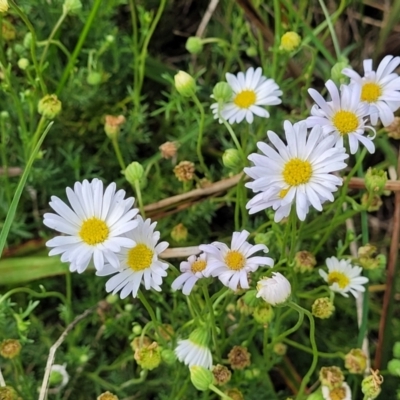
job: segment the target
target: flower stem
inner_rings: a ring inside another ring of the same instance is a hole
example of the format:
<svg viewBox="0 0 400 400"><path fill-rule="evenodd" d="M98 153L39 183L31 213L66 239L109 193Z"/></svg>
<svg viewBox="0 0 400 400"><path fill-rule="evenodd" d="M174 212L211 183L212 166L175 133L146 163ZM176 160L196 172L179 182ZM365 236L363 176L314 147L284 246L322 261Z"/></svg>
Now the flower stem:
<svg viewBox="0 0 400 400"><path fill-rule="evenodd" d="M140 184L140 183L137 179L134 183L134 187L136 194L137 199L140 212L141 216L142 214L143 219L145 219L145 213L144 208L141 191Z"/></svg>
<svg viewBox="0 0 400 400"><path fill-rule="evenodd" d="M218 345L217 337L217 333L215 319L214 310L213 305L210 298L207 286L204 284L202 285L203 293L204 297L209 311L211 327L213 342L216 353L218 358L221 359L220 348Z"/></svg>
<svg viewBox="0 0 400 400"><path fill-rule="evenodd" d="M234 400L231 397L225 394L212 384L210 384L208 388L217 394L223 399L228 400Z"/></svg>
<svg viewBox="0 0 400 400"><path fill-rule="evenodd" d="M121 153L118 141L119 140L115 137L114 136L111 140L113 145L114 150L121 168L123 170L127 169Z"/></svg>

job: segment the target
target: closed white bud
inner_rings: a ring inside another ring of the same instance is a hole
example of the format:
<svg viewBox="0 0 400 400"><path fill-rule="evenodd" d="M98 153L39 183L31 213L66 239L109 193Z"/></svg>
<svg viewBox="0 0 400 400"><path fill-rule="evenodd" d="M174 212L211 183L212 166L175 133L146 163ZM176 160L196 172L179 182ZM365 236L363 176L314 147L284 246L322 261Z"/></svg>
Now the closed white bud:
<svg viewBox="0 0 400 400"><path fill-rule="evenodd" d="M291 293L291 287L290 283L282 274L278 273L273 273L271 277L265 277L258 281L257 286L257 293L256 297L260 297L264 299L267 303L273 306L280 305L288 301L290 297Z"/></svg>

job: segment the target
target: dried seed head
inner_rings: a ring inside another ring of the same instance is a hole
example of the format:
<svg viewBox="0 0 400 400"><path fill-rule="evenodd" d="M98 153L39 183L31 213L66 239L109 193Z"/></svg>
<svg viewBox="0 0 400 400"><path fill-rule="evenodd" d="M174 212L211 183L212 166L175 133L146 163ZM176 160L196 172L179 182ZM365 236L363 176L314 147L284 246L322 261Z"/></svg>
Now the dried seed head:
<svg viewBox="0 0 400 400"><path fill-rule="evenodd" d="M235 388L234 388L226 391L225 394L229 396L232 400L244 400L244 397L241 391Z"/></svg>
<svg viewBox="0 0 400 400"><path fill-rule="evenodd" d="M340 368L335 366L330 366L332 367L322 367L319 374L319 378L323 386L326 386L331 390L335 388L340 388L342 385L344 381L344 376Z"/></svg>
<svg viewBox="0 0 400 400"><path fill-rule="evenodd" d="M393 122L387 127L386 127L388 134L389 137L399 140L400 138L400 117L395 117Z"/></svg>
<svg viewBox="0 0 400 400"><path fill-rule="evenodd" d="M229 353L228 356L229 363L231 364L231 368L235 370L235 369L240 370L250 366L251 362L250 360L251 356L252 355L248 352L247 348L240 346L234 346Z"/></svg>
<svg viewBox="0 0 400 400"><path fill-rule="evenodd" d="M19 341L15 339L6 339L5 341L4 339L0 345L0 355L5 358L12 359L18 356L20 353L22 347Z"/></svg>
<svg viewBox="0 0 400 400"><path fill-rule="evenodd" d="M161 156L165 159L171 159L175 157L176 157L178 147L176 142L172 142L168 141L158 147L161 153Z"/></svg>
<svg viewBox="0 0 400 400"><path fill-rule="evenodd" d="M101 394L101 395L97 397L97 400L119 400L117 396L108 391Z"/></svg>
<svg viewBox="0 0 400 400"><path fill-rule="evenodd" d="M307 251L300 251L296 253L295 258L295 264L294 268L296 272L304 273L308 272L312 272L316 264L316 260L314 255L311 253Z"/></svg>
<svg viewBox="0 0 400 400"><path fill-rule="evenodd" d="M185 182L189 181L193 179L195 170L195 166L192 162L186 161L181 161L174 169L174 173L176 177L179 181Z"/></svg>
<svg viewBox="0 0 400 400"><path fill-rule="evenodd" d="M363 374L365 371L367 364L367 358L363 351L360 349L352 349L345 357L345 368L349 370L350 373L357 374Z"/></svg>
<svg viewBox="0 0 400 400"><path fill-rule="evenodd" d="M121 127L126 121L125 117L123 115L115 116L110 115L106 115L105 118L105 123L104 128L105 132L110 139L113 139L117 137L121 129Z"/></svg>
<svg viewBox="0 0 400 400"><path fill-rule="evenodd" d="M215 384L220 386L225 384L230 381L231 377L231 373L229 369L227 367L220 364L217 364L217 365L213 367L212 372L214 376Z"/></svg>

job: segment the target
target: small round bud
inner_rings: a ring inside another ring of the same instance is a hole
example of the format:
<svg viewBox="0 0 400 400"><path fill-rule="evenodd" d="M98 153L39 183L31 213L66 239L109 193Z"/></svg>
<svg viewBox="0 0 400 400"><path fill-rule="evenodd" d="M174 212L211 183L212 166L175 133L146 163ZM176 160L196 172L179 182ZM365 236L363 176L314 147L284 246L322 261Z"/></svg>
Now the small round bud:
<svg viewBox="0 0 400 400"><path fill-rule="evenodd" d="M87 83L92 86L96 86L100 84L102 81L102 75L100 72L96 71L90 71L87 76Z"/></svg>
<svg viewBox="0 0 400 400"><path fill-rule="evenodd" d="M388 133L388 136L394 139L399 140L400 138L400 117L395 117L393 122L388 126L387 125L386 129Z"/></svg>
<svg viewBox="0 0 400 400"><path fill-rule="evenodd" d="M125 311L129 313L132 312L133 308L134 308L133 304L125 304L124 308L124 312Z"/></svg>
<svg viewBox="0 0 400 400"><path fill-rule="evenodd" d="M214 377L212 373L209 369L203 368L205 367L195 365L190 367L190 376L192 384L194 385L196 389L200 391L204 391L208 390L209 386L213 383Z"/></svg>
<svg viewBox="0 0 400 400"><path fill-rule="evenodd" d="M75 13L79 11L82 7L82 4L80 0L65 0L63 5L63 9L64 13Z"/></svg>
<svg viewBox="0 0 400 400"><path fill-rule="evenodd" d="M2 111L0 114L0 118L4 120L6 120L10 118L10 116L8 112L6 111Z"/></svg>
<svg viewBox="0 0 400 400"><path fill-rule="evenodd" d="M112 304L114 304L118 302L119 298L119 296L117 295L109 294L106 298L107 303Z"/></svg>
<svg viewBox="0 0 400 400"><path fill-rule="evenodd" d="M335 308L333 304L328 297L322 297L324 298L319 298L315 300L312 306L312 314L316 317L322 319L326 319L330 317L332 317L331 316L335 310Z"/></svg>
<svg viewBox="0 0 400 400"><path fill-rule="evenodd" d="M267 246L268 246L271 244L271 240L274 234L272 231L265 233L257 233L254 238L254 239L255 244L263 244Z"/></svg>
<svg viewBox="0 0 400 400"><path fill-rule="evenodd" d="M257 306L260 302L257 298L257 291L255 290L247 290L242 298L247 305L251 307L253 307Z"/></svg>
<svg viewBox="0 0 400 400"><path fill-rule="evenodd" d="M301 38L296 32L290 31L284 34L281 38L280 49L287 52L291 52L299 47L299 46L301 42Z"/></svg>
<svg viewBox="0 0 400 400"><path fill-rule="evenodd" d="M224 82L220 82L215 85L213 89L213 93L212 97L218 102L222 102L224 103L230 101L232 97L233 91L231 87L228 83Z"/></svg>
<svg viewBox="0 0 400 400"><path fill-rule="evenodd" d="M169 349L164 349L161 351L161 355L162 361L163 361L168 365L172 365L176 362L177 358L175 353L173 350Z"/></svg>
<svg viewBox="0 0 400 400"><path fill-rule="evenodd" d="M278 342L280 343L276 343L273 348L274 353L278 355L279 356L284 356L286 354L287 350L287 345L284 344L284 343Z"/></svg>
<svg viewBox="0 0 400 400"><path fill-rule="evenodd" d="M144 169L142 165L140 163L136 162L132 162L132 163L128 165L124 172L126 180L132 185L136 185L134 184L140 182L143 177L144 173Z"/></svg>
<svg viewBox="0 0 400 400"><path fill-rule="evenodd" d="M170 234L173 240L177 242L183 242L187 240L188 235L188 231L186 227L181 223L173 227Z"/></svg>
<svg viewBox="0 0 400 400"><path fill-rule="evenodd" d="M115 395L108 391L101 394L101 395L97 397L97 400L119 400L119 398Z"/></svg>
<svg viewBox="0 0 400 400"><path fill-rule="evenodd" d="M3 400L19 400L20 398L14 388L10 386L3 386L5 387L0 387L0 399Z"/></svg>
<svg viewBox="0 0 400 400"><path fill-rule="evenodd" d="M173 171L177 179L182 182L187 182L193 179L195 171L195 167L193 163L188 161L183 161L176 165Z"/></svg>
<svg viewBox="0 0 400 400"><path fill-rule="evenodd" d="M106 37L106 41L111 44L112 43L115 41L115 36L113 35L107 35Z"/></svg>
<svg viewBox="0 0 400 400"><path fill-rule="evenodd" d="M194 95L196 91L196 86L195 81L192 76L187 73L183 71L180 71L174 76L175 86L177 90L182 96L186 97L190 97Z"/></svg>
<svg viewBox="0 0 400 400"><path fill-rule="evenodd" d="M251 380L259 378L261 371L257 368L250 368L252 369L247 369L244 371L244 375L246 380Z"/></svg>
<svg viewBox="0 0 400 400"><path fill-rule="evenodd" d="M363 351L360 349L353 349L348 353L346 354L345 359L345 368L349 370L350 373L357 374L362 374L365 372L367 365L367 358Z"/></svg>
<svg viewBox="0 0 400 400"><path fill-rule="evenodd" d="M68 384L69 380L69 375L66 370L66 364L61 365L55 364L51 366L51 369L49 381L49 385L50 387L60 389L64 387Z"/></svg>
<svg viewBox="0 0 400 400"><path fill-rule="evenodd" d="M258 53L257 48L253 46L250 46L246 48L246 55L249 57L256 57Z"/></svg>
<svg viewBox="0 0 400 400"><path fill-rule="evenodd" d="M228 359L232 369L237 370L241 370L249 366L250 366L251 362L250 360L251 356L246 347L238 346L234 346L230 351L228 354Z"/></svg>
<svg viewBox="0 0 400 400"><path fill-rule="evenodd" d="M186 44L185 46L187 51L192 54L196 54L200 53L203 49L203 42L201 38L197 37L189 37L186 42Z"/></svg>
<svg viewBox="0 0 400 400"><path fill-rule="evenodd" d="M111 139L116 139L118 136L120 132L122 126L125 122L126 120L124 116L123 115L115 116L110 115L106 115L105 118L105 122L104 129L107 136Z"/></svg>
<svg viewBox="0 0 400 400"><path fill-rule="evenodd" d="M86 354L82 354L79 358L79 362L80 364L84 364L88 362L89 360L89 356Z"/></svg>
<svg viewBox="0 0 400 400"><path fill-rule="evenodd" d="M6 0L0 0L0 13L5 13L7 12L9 8L8 1Z"/></svg>
<svg viewBox="0 0 400 400"><path fill-rule="evenodd" d="M222 158L224 166L230 169L236 169L240 167L241 165L241 159L240 154L238 150L233 148L231 149L227 149L223 154Z"/></svg>
<svg viewBox="0 0 400 400"><path fill-rule="evenodd" d="M27 32L23 40L23 46L27 49L29 49L31 45L32 40L32 36L31 32Z"/></svg>
<svg viewBox="0 0 400 400"><path fill-rule="evenodd" d="M15 339L4 339L0 344L0 355L5 358L10 359L17 357L20 353L22 347L19 341Z"/></svg>
<svg viewBox="0 0 400 400"><path fill-rule="evenodd" d="M301 273L312 272L316 264L316 260L314 255L311 253L307 251L300 251L296 253L294 261L295 261L294 270Z"/></svg>
<svg viewBox="0 0 400 400"><path fill-rule="evenodd" d="M335 64L333 66L331 69L331 79L337 84L343 84L347 83L348 79L348 77L342 74L343 69L349 67L349 60L345 57L340 57L339 61Z"/></svg>
<svg viewBox="0 0 400 400"><path fill-rule="evenodd" d="M387 367L390 374L394 376L400 377L400 360L398 359L393 359L389 361Z"/></svg>
<svg viewBox="0 0 400 400"><path fill-rule="evenodd" d="M393 349L393 356L396 358L400 359L400 342L395 342Z"/></svg>
<svg viewBox="0 0 400 400"><path fill-rule="evenodd" d="M30 64L28 59L26 58L20 58L17 63L19 68L22 70L26 70L28 68L29 64Z"/></svg>
<svg viewBox="0 0 400 400"><path fill-rule="evenodd" d="M155 341L149 345L145 345L140 347L135 350L134 357L137 362L143 369L152 370L159 366L161 362L161 350L157 343Z"/></svg>
<svg viewBox="0 0 400 400"><path fill-rule="evenodd" d="M386 171L375 169L377 168L368 168L367 172L365 175L365 185L368 191L373 194L377 195L381 195L383 192L388 179Z"/></svg>
<svg viewBox="0 0 400 400"><path fill-rule="evenodd" d="M340 368L335 366L330 366L332 367L322 367L319 374L319 378L322 386L326 386L330 389L339 388L341 387L344 381L344 376Z"/></svg>
<svg viewBox="0 0 400 400"><path fill-rule="evenodd" d="M377 398L379 395L381 391L381 385L383 382L383 377L380 375L378 370L375 371L371 370L371 375L368 376L364 378L361 384L361 388L363 393L369 400L373 400Z"/></svg>
<svg viewBox="0 0 400 400"><path fill-rule="evenodd" d="M142 333L142 329L143 330L141 325L137 323L134 323L132 327L132 332L134 335L138 336Z"/></svg>
<svg viewBox="0 0 400 400"><path fill-rule="evenodd" d="M231 380L231 372L227 367L220 364L217 364L217 365L213 367L212 372L214 379L215 384L220 386L224 385Z"/></svg>
<svg viewBox="0 0 400 400"><path fill-rule="evenodd" d="M244 397L241 391L236 388L234 388L226 391L225 394L229 396L232 400L244 400Z"/></svg>
<svg viewBox="0 0 400 400"><path fill-rule="evenodd" d="M62 103L60 102L55 94L51 94L53 95L47 95L45 96L39 101L38 106L38 113L47 119L50 120L54 119L61 111L62 109Z"/></svg>
<svg viewBox="0 0 400 400"><path fill-rule="evenodd" d="M176 157L177 153L177 149L178 147L176 142L166 142L160 146L159 147L160 153L161 151L161 156L165 159L172 159Z"/></svg>
<svg viewBox="0 0 400 400"><path fill-rule="evenodd" d="M261 324L266 325L271 322L274 316L274 312L273 308L270 304L266 303L263 303L254 308L253 315L255 321Z"/></svg>

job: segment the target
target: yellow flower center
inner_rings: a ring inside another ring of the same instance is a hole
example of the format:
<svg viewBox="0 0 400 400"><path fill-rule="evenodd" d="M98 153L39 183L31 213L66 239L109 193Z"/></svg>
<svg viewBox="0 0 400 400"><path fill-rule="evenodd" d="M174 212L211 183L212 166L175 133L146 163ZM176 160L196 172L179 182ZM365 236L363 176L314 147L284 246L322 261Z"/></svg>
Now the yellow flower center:
<svg viewBox="0 0 400 400"><path fill-rule="evenodd" d="M329 285L332 285L333 283L337 283L340 289L344 289L345 288L349 285L350 281L350 280L347 275L341 272L337 271L333 271L328 274L328 281Z"/></svg>
<svg viewBox="0 0 400 400"><path fill-rule="evenodd" d="M233 101L235 105L236 105L240 108L244 108L246 109L248 108L256 102L256 93L252 90L244 90L237 94Z"/></svg>
<svg viewBox="0 0 400 400"><path fill-rule="evenodd" d="M201 272L206 268L206 264L207 265L205 260L200 259L193 262L193 263L191 267L191 271L194 273Z"/></svg>
<svg viewBox="0 0 400 400"><path fill-rule="evenodd" d="M278 197L279 195L279 198L283 199L285 197L289 190L289 188L285 189L283 189L280 191Z"/></svg>
<svg viewBox="0 0 400 400"><path fill-rule="evenodd" d="M339 388L334 388L334 389L330 391L329 395L331 400L344 400L346 397L346 392L345 388L341 387Z"/></svg>
<svg viewBox="0 0 400 400"><path fill-rule="evenodd" d="M291 186L296 186L307 183L310 179L312 174L312 169L311 165L308 161L304 161L297 158L293 158L285 164L283 171L283 178L286 183ZM288 190L289 189L283 189L279 194L282 199L285 196Z"/></svg>
<svg viewBox="0 0 400 400"><path fill-rule="evenodd" d="M95 245L104 242L107 238L109 234L109 229L105 222L95 217L93 217L84 221L79 232L79 235L84 242L89 245Z"/></svg>
<svg viewBox="0 0 400 400"><path fill-rule="evenodd" d="M340 110L333 116L332 123L342 136L350 133L355 131L359 127L359 122L357 117L355 113L348 111Z"/></svg>
<svg viewBox="0 0 400 400"><path fill-rule="evenodd" d="M129 250L128 255L127 265L134 271L141 271L150 267L153 259L154 252L146 245L142 243L138 243L137 245Z"/></svg>
<svg viewBox="0 0 400 400"><path fill-rule="evenodd" d="M382 90L380 86L378 84L370 82L363 85L361 95L361 100L367 102L372 103L377 101L382 94Z"/></svg>
<svg viewBox="0 0 400 400"><path fill-rule="evenodd" d="M233 270L237 271L242 269L245 265L246 260L244 256L239 252L235 250L231 250L226 254L225 258L225 262L228 267Z"/></svg>

